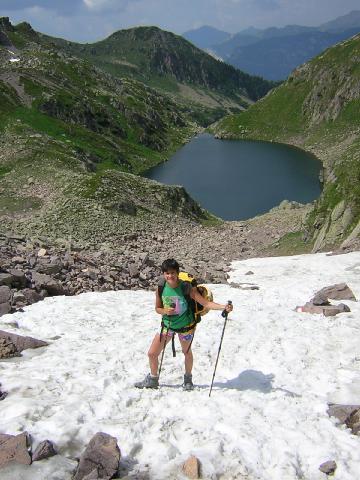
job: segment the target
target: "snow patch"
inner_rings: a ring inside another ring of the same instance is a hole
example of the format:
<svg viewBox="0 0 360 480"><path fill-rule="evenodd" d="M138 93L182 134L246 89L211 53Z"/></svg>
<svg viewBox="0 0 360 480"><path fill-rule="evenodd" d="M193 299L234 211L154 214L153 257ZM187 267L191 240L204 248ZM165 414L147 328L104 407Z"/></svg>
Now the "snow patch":
<svg viewBox="0 0 360 480"><path fill-rule="evenodd" d="M241 283L247 280L245 273L251 270L259 290L243 290L224 285L211 285L215 300L224 303L231 298L236 309L229 317L211 399L208 394L223 324L220 312L211 312L204 317L197 330L194 342L195 365L193 375L197 388L191 394L182 391L183 359L181 353L174 359L169 348L165 356L159 391L135 390L132 384L147 374L147 351L153 335L158 330L159 318L154 309L154 293L146 291L125 291L83 294L76 297L53 297L26 308L25 312L1 317L0 328L52 342L49 347L25 352L23 357L0 362L0 379L9 396L1 403L1 431L12 434L27 430L35 440L34 447L45 438L54 441L60 449L60 455L28 467L18 465L1 470L1 480L70 479L78 457L94 434L103 431L117 437L123 457L122 466L133 474L147 471L150 479L182 478L180 472L183 461L193 454L201 460L204 479L289 480L302 479L320 480L326 478L317 468L326 460L335 460L338 466L336 475L343 480L357 479L360 460L360 438L337 426L335 420L327 415L327 402L360 403L360 365L358 348L360 308L357 302L346 301L352 311L333 317L296 313L294 307L310 299L318 289L335 283L346 282L360 299L360 252L345 255L329 256L322 254L246 260L233 262L230 281ZM19 330L12 327L14 320L19 323Z"/></svg>

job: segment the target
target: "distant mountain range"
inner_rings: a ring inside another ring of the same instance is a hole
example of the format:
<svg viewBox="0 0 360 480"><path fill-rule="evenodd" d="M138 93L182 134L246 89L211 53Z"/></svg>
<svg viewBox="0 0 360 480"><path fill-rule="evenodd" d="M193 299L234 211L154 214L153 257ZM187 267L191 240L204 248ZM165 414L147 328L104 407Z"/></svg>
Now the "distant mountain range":
<svg viewBox="0 0 360 480"><path fill-rule="evenodd" d="M309 60L327 48L356 34L360 31L360 11L353 11L348 14L316 27L310 27L295 25L291 25L281 28L272 27L264 30L250 28L233 35L228 34L211 27L204 27L184 33L185 38L202 48L236 67L253 75L257 75L270 80L281 80L286 78L294 68Z"/></svg>

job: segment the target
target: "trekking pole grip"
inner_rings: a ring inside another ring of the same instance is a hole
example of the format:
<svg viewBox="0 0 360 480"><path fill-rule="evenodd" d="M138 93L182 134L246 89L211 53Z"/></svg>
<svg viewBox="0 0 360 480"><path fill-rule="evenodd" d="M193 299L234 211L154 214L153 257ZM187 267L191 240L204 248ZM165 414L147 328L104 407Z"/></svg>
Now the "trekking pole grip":
<svg viewBox="0 0 360 480"><path fill-rule="evenodd" d="M222 317L226 318L228 315L228 311L227 313L226 309L224 309L221 314L222 316ZM232 305L232 301L230 300L228 300L227 305Z"/></svg>

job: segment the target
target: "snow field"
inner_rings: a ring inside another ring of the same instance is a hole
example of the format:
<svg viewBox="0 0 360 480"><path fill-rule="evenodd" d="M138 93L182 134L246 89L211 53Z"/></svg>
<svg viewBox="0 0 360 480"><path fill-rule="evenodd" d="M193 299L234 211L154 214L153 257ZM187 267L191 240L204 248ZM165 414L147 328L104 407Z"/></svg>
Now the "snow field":
<svg viewBox="0 0 360 480"><path fill-rule="evenodd" d="M224 321L218 312L211 311L197 328L193 349L195 360L193 378L198 387L193 393L182 391L183 358L177 341L177 357L172 359L170 344L166 352L159 390L136 390L132 385L148 372L147 351L154 333L158 331L159 317L154 310L154 292L126 291L82 294L76 297L53 297L27 308L25 312L5 316L0 319L0 328L50 341L50 347L23 352L23 357L0 362L0 380L9 395L0 405L0 431L13 434L26 430L34 437L34 445L47 438L55 442L60 450L60 455L28 467L12 466L1 470L1 480L70 480L76 461L90 439L99 430L117 437L122 454L122 471L131 475L148 471L150 479L182 479L181 464L192 453L201 460L203 477L207 479L290 480L322 480L327 477L317 469L322 462L333 458L338 464L335 479L352 480L357 479L360 462L360 439L327 415L327 402L360 403L359 305L346 300L352 311L331 318L295 312L294 308L305 303L322 287L345 281L360 299L360 252L345 255L329 256L322 254L247 260L234 263L230 281L256 283L260 290L242 290L225 285L210 286L216 301L224 303L231 298L235 309L229 317L211 399L208 394ZM15 321L19 322L19 330L10 325ZM254 275L244 276L249 269Z"/></svg>

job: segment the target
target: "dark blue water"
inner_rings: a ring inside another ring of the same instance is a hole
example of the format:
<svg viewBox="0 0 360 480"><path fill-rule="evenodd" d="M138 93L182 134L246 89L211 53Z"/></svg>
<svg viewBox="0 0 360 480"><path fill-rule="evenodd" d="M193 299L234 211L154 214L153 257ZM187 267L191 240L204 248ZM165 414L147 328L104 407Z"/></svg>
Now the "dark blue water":
<svg viewBox="0 0 360 480"><path fill-rule="evenodd" d="M168 161L149 170L144 176L168 184L183 185L192 197L212 213L227 220L243 220L265 212L277 205L285 199L306 203L315 199L320 195L321 189L319 178L321 163L316 157L299 149L280 144L256 141L246 141L218 140L208 134L201 134L182 148Z"/></svg>

